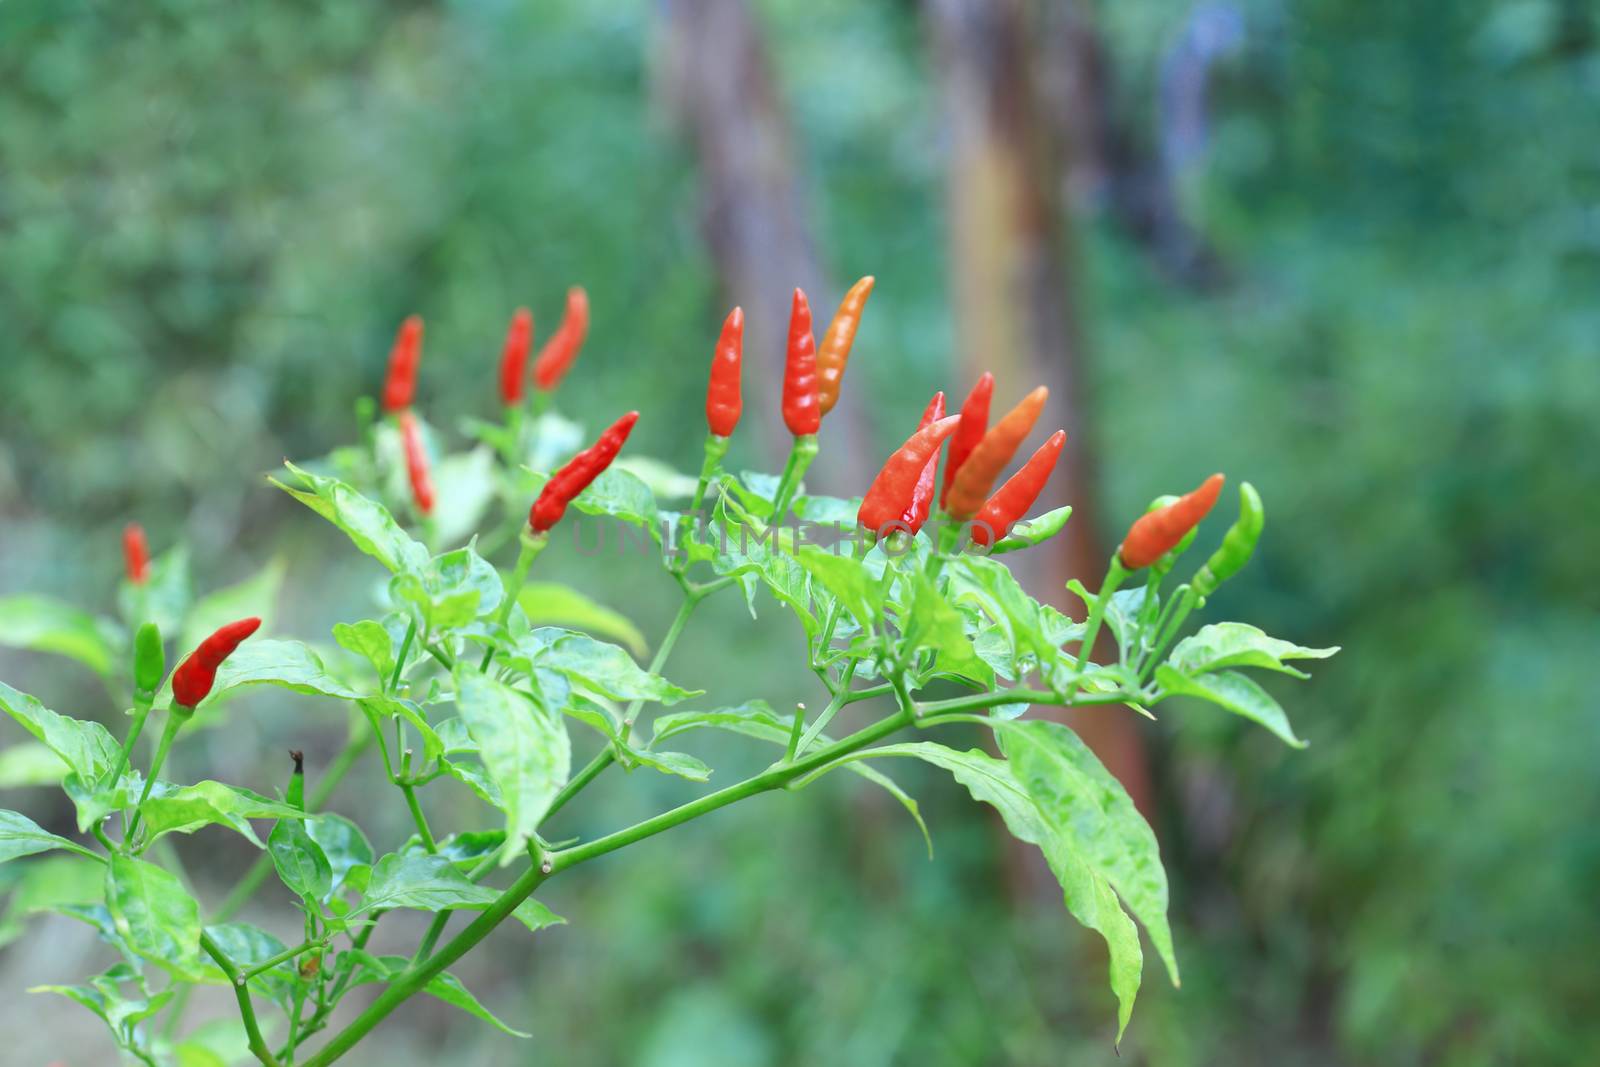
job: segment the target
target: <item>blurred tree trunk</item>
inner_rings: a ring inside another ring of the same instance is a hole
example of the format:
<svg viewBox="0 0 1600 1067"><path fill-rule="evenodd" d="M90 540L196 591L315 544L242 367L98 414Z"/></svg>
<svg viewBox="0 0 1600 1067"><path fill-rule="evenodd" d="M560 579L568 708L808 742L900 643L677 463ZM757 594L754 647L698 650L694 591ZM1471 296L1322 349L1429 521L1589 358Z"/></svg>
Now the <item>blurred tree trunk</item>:
<svg viewBox="0 0 1600 1067"><path fill-rule="evenodd" d="M662 0L666 38L662 61L662 93L696 152L704 192L702 227L731 301L746 308L747 412L759 419L762 437L771 455L786 456L791 440L780 416L780 383L792 291L798 285L810 298L819 338L843 290L826 282L806 217L790 127L781 103L759 27L746 0ZM864 442L859 406L847 389L826 423L825 460L815 465L807 481L826 491L853 492Z"/></svg>
<svg viewBox="0 0 1600 1067"><path fill-rule="evenodd" d="M1090 411L1082 387L1087 377L1085 347L1072 276L1070 225L1062 206L1061 153L1042 89L1045 53L1039 46L1039 9L1025 0L926 0L938 75L942 79L948 140L952 281L962 368L952 392L958 398L985 368L997 375L996 411L1003 410L1039 381L1052 389L1046 428L1066 427L1070 438L1057 473L1036 511L1070 502L1076 510L1057 551L1011 557L1027 568L1022 580L1044 599L1062 604L1065 580L1076 575L1093 589L1104 572L1108 553L1099 541ZM1148 772L1134 716L1106 709L1075 715L1072 723L1148 814Z"/></svg>

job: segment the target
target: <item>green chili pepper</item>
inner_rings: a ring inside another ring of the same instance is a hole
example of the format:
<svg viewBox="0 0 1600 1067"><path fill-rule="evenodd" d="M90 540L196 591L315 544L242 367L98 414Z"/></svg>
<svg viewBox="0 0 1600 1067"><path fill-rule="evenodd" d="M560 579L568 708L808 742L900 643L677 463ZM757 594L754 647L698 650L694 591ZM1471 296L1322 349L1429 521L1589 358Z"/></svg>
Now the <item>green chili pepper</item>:
<svg viewBox="0 0 1600 1067"><path fill-rule="evenodd" d="M1221 583L1236 574L1251 557L1264 526L1264 509L1257 491L1248 483L1242 483L1240 489L1240 514L1238 519L1229 529L1219 547L1199 570L1191 583L1195 593L1204 598L1212 594Z"/></svg>
<svg viewBox="0 0 1600 1067"><path fill-rule="evenodd" d="M146 621L136 632L134 642L134 683L136 696L147 706L153 698L165 673L165 660L161 635L156 623Z"/></svg>
<svg viewBox="0 0 1600 1067"><path fill-rule="evenodd" d="M290 782L286 792L286 803L297 810L305 812L305 800L303 754L300 750L291 750L289 754L293 762L293 769Z"/></svg>

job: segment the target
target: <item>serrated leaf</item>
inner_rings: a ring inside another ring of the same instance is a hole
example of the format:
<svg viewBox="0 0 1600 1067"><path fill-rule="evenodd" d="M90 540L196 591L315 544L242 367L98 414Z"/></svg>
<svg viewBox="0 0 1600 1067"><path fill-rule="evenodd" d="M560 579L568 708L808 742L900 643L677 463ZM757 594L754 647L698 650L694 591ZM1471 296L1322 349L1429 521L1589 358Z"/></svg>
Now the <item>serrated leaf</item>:
<svg viewBox="0 0 1600 1067"><path fill-rule="evenodd" d="M110 676L117 661L115 650L98 620L92 615L52 598L30 594L0 598L0 645L56 654L76 660L101 676Z"/></svg>
<svg viewBox="0 0 1600 1067"><path fill-rule="evenodd" d="M440 856L390 853L374 863L366 891L356 912L409 908L430 911L453 909L482 909L499 896L495 891L472 883L447 859Z"/></svg>
<svg viewBox="0 0 1600 1067"><path fill-rule="evenodd" d="M1167 665L1185 674L1194 675L1232 668L1263 668L1303 678L1309 677L1306 673L1285 664L1286 659L1325 659L1339 651L1338 647L1309 648L1271 637L1256 627L1239 622L1224 622L1206 626L1177 644L1167 658Z"/></svg>
<svg viewBox="0 0 1600 1067"><path fill-rule="evenodd" d="M619 613L596 602L568 586L551 582L528 582L523 586L517 601L533 625L551 625L584 631L597 636L621 640L635 656L645 656L648 646L643 634L634 623Z"/></svg>
<svg viewBox="0 0 1600 1067"><path fill-rule="evenodd" d="M1155 836L1125 790L1072 730L1054 721L1019 722L996 732L1014 775L1057 830L1071 836L1080 855L1118 892L1132 913L1144 924L1175 985L1179 982L1168 918L1168 885Z"/></svg>
<svg viewBox="0 0 1600 1067"><path fill-rule="evenodd" d="M1209 673L1191 677L1163 663L1155 672L1155 680L1163 692L1157 701L1173 694L1197 697L1258 723L1292 747L1305 748L1307 743L1296 736L1280 704L1250 677L1233 671Z"/></svg>
<svg viewBox="0 0 1600 1067"><path fill-rule="evenodd" d="M275 479L269 480L340 528L362 552L372 556L392 572L415 571L425 566L430 556L426 547L409 536L382 505L362 495L338 479L317 475L286 462L286 466L306 488L296 489Z"/></svg>
<svg viewBox="0 0 1600 1067"><path fill-rule="evenodd" d="M199 944L201 929L198 903L188 894L175 876L152 864L121 854L112 854L106 870L106 903L116 930L135 953L169 970L176 977L193 980L202 973Z"/></svg>
<svg viewBox="0 0 1600 1067"><path fill-rule="evenodd" d="M248 822L250 818L297 819L304 816L295 809L251 792L214 781L203 781L190 786L174 787L167 783L158 783L142 807L142 824L151 842L167 832L191 833L208 825L222 825L233 829L258 848L264 847Z"/></svg>
<svg viewBox="0 0 1600 1067"><path fill-rule="evenodd" d="M456 670L457 702L461 717L477 746L486 772L500 793L500 808L506 817L506 839L500 863L507 864L522 850L570 774L570 743L561 713L464 665Z"/></svg>

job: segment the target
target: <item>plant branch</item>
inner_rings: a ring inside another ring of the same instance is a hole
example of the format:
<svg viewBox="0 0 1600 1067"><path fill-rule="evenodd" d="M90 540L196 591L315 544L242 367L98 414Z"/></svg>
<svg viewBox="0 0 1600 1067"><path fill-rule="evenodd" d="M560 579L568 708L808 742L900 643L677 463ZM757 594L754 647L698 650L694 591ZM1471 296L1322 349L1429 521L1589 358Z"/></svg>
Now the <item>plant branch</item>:
<svg viewBox="0 0 1600 1067"><path fill-rule="evenodd" d="M249 1049L265 1067L279 1067L279 1062L274 1056L262 1036L255 1014L246 979L237 966L207 933L202 931L200 941L202 949L212 958L228 979L233 988L246 1034Z"/></svg>

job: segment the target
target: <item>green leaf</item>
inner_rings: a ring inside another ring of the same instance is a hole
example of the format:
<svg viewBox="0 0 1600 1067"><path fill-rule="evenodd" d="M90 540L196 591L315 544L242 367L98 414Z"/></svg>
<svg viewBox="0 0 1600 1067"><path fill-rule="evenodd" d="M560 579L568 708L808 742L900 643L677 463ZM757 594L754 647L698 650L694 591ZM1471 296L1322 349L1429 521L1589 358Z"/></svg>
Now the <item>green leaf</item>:
<svg viewBox="0 0 1600 1067"><path fill-rule="evenodd" d="M951 589L957 602L967 602L977 607L1004 630L1011 647L1017 680L1036 667L1048 683L1060 689L1070 675L1068 657L1061 655L1061 646L1074 632L1064 618L1027 594L1004 565L992 559L974 556L963 556L947 569L951 576Z"/></svg>
<svg viewBox="0 0 1600 1067"><path fill-rule="evenodd" d="M143 824L151 841L168 832L192 833L205 826L222 825L233 829L258 848L264 847L247 820L253 818L289 820L305 817L298 810L251 792L214 781L204 781L179 788L160 782L142 806Z"/></svg>
<svg viewBox="0 0 1600 1067"><path fill-rule="evenodd" d="M21 873L14 882L4 918L0 923L0 947L10 943L24 932L26 919L37 912L58 910L71 905L99 905L103 903L105 876L103 863L73 856L48 856L19 866Z"/></svg>
<svg viewBox="0 0 1600 1067"><path fill-rule="evenodd" d="M430 560L423 569L395 576L390 582L390 595L397 603L406 602L415 605L428 630L452 629L467 625L480 616L494 612L504 595L501 579L494 567L469 547L445 553Z"/></svg>
<svg viewBox="0 0 1600 1067"><path fill-rule="evenodd" d="M1118 892L1136 918L1144 924L1175 985L1179 979L1167 917L1168 886L1155 835L1120 784L1073 731L1061 724L1047 721L1018 722L997 731L997 737L1016 777L1056 829L1072 838L1080 855Z"/></svg>
<svg viewBox="0 0 1600 1067"><path fill-rule="evenodd" d="M418 705L411 701L379 695L360 699L357 703L367 713L391 718L398 717L404 719L417 731L423 742L423 764L443 755L444 744L435 731Z"/></svg>
<svg viewBox="0 0 1600 1067"><path fill-rule="evenodd" d="M163 967L180 979L195 980L202 972L199 943L201 930L198 903L188 894L175 876L152 864L120 854L110 856L106 874L106 902L117 931L135 953Z"/></svg>
<svg viewBox="0 0 1600 1067"><path fill-rule="evenodd" d="M1231 668L1264 668L1306 679L1309 675L1282 662L1291 659L1324 659L1339 651L1339 647L1309 648L1271 637L1256 627L1236 622L1224 622L1205 626L1176 645L1167 659L1168 665L1185 674L1193 675Z"/></svg>
<svg viewBox="0 0 1600 1067"><path fill-rule="evenodd" d="M698 488L698 478L680 471L655 458L631 454L619 457L609 469L624 471L633 475L643 482L656 500L690 499Z"/></svg>
<svg viewBox="0 0 1600 1067"><path fill-rule="evenodd" d="M448 972L442 972L422 988L424 992L473 1015L511 1036L527 1038L532 1035L512 1029L485 1009L456 977ZM400 956L375 957L365 952L355 952L364 972L351 984L358 985L376 981L391 981L406 970L410 961Z"/></svg>
<svg viewBox="0 0 1600 1067"><path fill-rule="evenodd" d="M350 820L337 814L325 813L306 817L303 824L306 834L318 845L329 864L332 885L335 891L341 886L352 868L362 864L370 865L375 857L372 847L358 826Z"/></svg>
<svg viewBox="0 0 1600 1067"><path fill-rule="evenodd" d="M911 607L901 624L904 628L903 643L907 649L930 649L940 657L934 667L938 673L968 679L986 688L992 687L995 677L993 669L979 657L966 633L966 625L961 613L941 595L935 583L919 570L911 576L913 593Z"/></svg>
<svg viewBox="0 0 1600 1067"><path fill-rule="evenodd" d="M332 892L333 880L331 863L321 847L299 820L282 820L275 825L268 838L268 850L281 882L298 897L325 900Z"/></svg>
<svg viewBox="0 0 1600 1067"><path fill-rule="evenodd" d="M295 640L256 639L244 642L218 669L213 689L201 706L207 706L226 693L245 686L268 684L310 695L318 695L347 700L361 695L329 673L320 657L310 646ZM164 691L170 694L170 678Z"/></svg>
<svg viewBox="0 0 1600 1067"><path fill-rule="evenodd" d="M698 782L707 782L713 773L707 764L695 757L684 753L667 751L660 752L639 750L628 747L626 754L628 758L638 763L667 774Z"/></svg>
<svg viewBox="0 0 1600 1067"><path fill-rule="evenodd" d="M652 723L651 747L671 736L691 730L710 727L733 731L769 740L776 736L786 743L791 730L791 720L779 716L766 701L756 700L734 706L706 711L691 711L670 713L657 716Z"/></svg>
<svg viewBox="0 0 1600 1067"><path fill-rule="evenodd" d="M194 603L186 615L177 647L185 652L196 647L206 637L222 625L237 619L255 616L262 618L264 627L270 628L278 595L286 569L282 559L275 559L251 578L203 597Z"/></svg>
<svg viewBox="0 0 1600 1067"><path fill-rule="evenodd" d="M91 854L76 843L44 830L26 816L14 811L0 809L0 863L20 857L60 848Z"/></svg>
<svg viewBox="0 0 1600 1067"><path fill-rule="evenodd" d="M1233 671L1209 673L1191 677L1163 663L1155 672L1155 680L1163 691L1157 702L1169 695L1184 695L1197 697L1215 704L1233 713L1256 722L1293 747L1304 748L1307 743L1296 737L1282 707L1251 678Z"/></svg>
<svg viewBox="0 0 1600 1067"><path fill-rule="evenodd" d="M101 1017L110 1028L119 1046L132 1048L135 1028L139 1023L162 1010L177 991L171 987L153 996L148 996L141 974L125 962L120 962L85 985L47 985L30 988L29 993L53 993L73 1000ZM123 995L121 986L132 984L138 992L132 997Z"/></svg>
<svg viewBox="0 0 1600 1067"><path fill-rule="evenodd" d="M247 971L285 951L288 946L271 934L250 924L236 922L207 926L205 931L229 959L243 971ZM288 1005L298 978L292 962L284 961L250 978L249 984L274 1000ZM212 975L213 980L227 981L218 968Z"/></svg>
<svg viewBox="0 0 1600 1067"><path fill-rule="evenodd" d="M1063 529L1073 510L1071 506L1064 506L1014 525L1009 534L994 544L990 554L997 555L1032 547L1055 536Z"/></svg>
<svg viewBox="0 0 1600 1067"><path fill-rule="evenodd" d="M0 598L0 645L56 654L76 660L101 676L111 676L117 661L115 650L100 622L94 616L52 598L28 594Z"/></svg>
<svg viewBox="0 0 1600 1067"><path fill-rule="evenodd" d="M100 723L79 720L61 715L45 707L35 698L0 682L0 706L36 738L55 753L84 784L93 783L110 771L120 758L121 747Z"/></svg>
<svg viewBox="0 0 1600 1067"><path fill-rule="evenodd" d="M40 742L27 741L13 744L0 752L0 788L17 788L46 785L59 785L64 776L69 773L69 768L52 750Z"/></svg>
<svg viewBox="0 0 1600 1067"><path fill-rule="evenodd" d="M656 501L648 485L636 475L614 465L604 471L572 502L572 506L585 513L593 515L606 515L645 529L658 539L660 535L660 518Z"/></svg>
<svg viewBox="0 0 1600 1067"><path fill-rule="evenodd" d="M531 931L535 932L552 925L566 924L566 920L552 911L543 903L532 897L528 897L523 900L512 913L512 917L523 923Z"/></svg>
<svg viewBox="0 0 1600 1067"><path fill-rule="evenodd" d="M430 911L453 909L482 909L499 896L494 890L471 883L448 859L441 856L391 853L378 860L373 866L369 883L357 912L367 912L379 909L408 908Z"/></svg>
<svg viewBox="0 0 1600 1067"><path fill-rule="evenodd" d="M859 561L813 546L807 546L800 552L799 561L803 568L851 613L864 631L871 631L882 613L882 590L878 583L870 581Z"/></svg>
<svg viewBox="0 0 1600 1067"><path fill-rule="evenodd" d="M596 636L614 638L623 642L635 656L644 656L648 649L647 641L635 624L621 614L590 599L583 594L565 585L551 582L529 582L524 585L517 601L532 624L558 626L585 631Z"/></svg>
<svg viewBox="0 0 1600 1067"><path fill-rule="evenodd" d="M506 834L503 830L466 831L445 837L436 842L437 854L445 858L460 868L469 869L475 867L485 857L498 852L504 844ZM400 849L401 853L413 853L426 854L426 850L417 835L413 834Z"/></svg>
<svg viewBox="0 0 1600 1067"><path fill-rule="evenodd" d="M1042 810L1004 762L975 749L961 752L928 741L879 746L845 758L855 760L887 756L915 757L950 771L957 781L966 786L975 799L995 807L1013 836L1039 847L1063 888L1065 906L1080 923L1102 934L1110 954L1110 984L1119 1002L1119 1039L1128 1022L1141 979L1142 953L1136 928L1123 909L1109 883L1094 872L1077 850L1071 838Z"/></svg>
<svg viewBox="0 0 1600 1067"><path fill-rule="evenodd" d="M478 748L485 770L500 792L500 808L506 816L506 839L500 862L503 867L521 852L570 774L570 743L561 713L471 668L461 665L456 671L457 702L462 719Z"/></svg>
<svg viewBox="0 0 1600 1067"><path fill-rule="evenodd" d="M552 627L540 627L521 637L510 653L511 661L520 669L531 672L535 668L544 668L564 674L574 684L607 699L622 701L638 699L670 705L703 692L685 690L638 666L625 649L573 631Z"/></svg>
<svg viewBox="0 0 1600 1067"><path fill-rule="evenodd" d="M336 623L332 629L332 635L340 646L372 663L380 685L386 682L393 672L394 660L397 650L392 636L382 623L370 619L360 621L354 624Z"/></svg>
<svg viewBox="0 0 1600 1067"><path fill-rule="evenodd" d="M286 462L286 466L306 488L295 489L275 479L268 479L344 531L359 550L375 558L392 572L416 571L426 566L429 556L427 548L407 535L386 509L337 479L317 475Z"/></svg>

